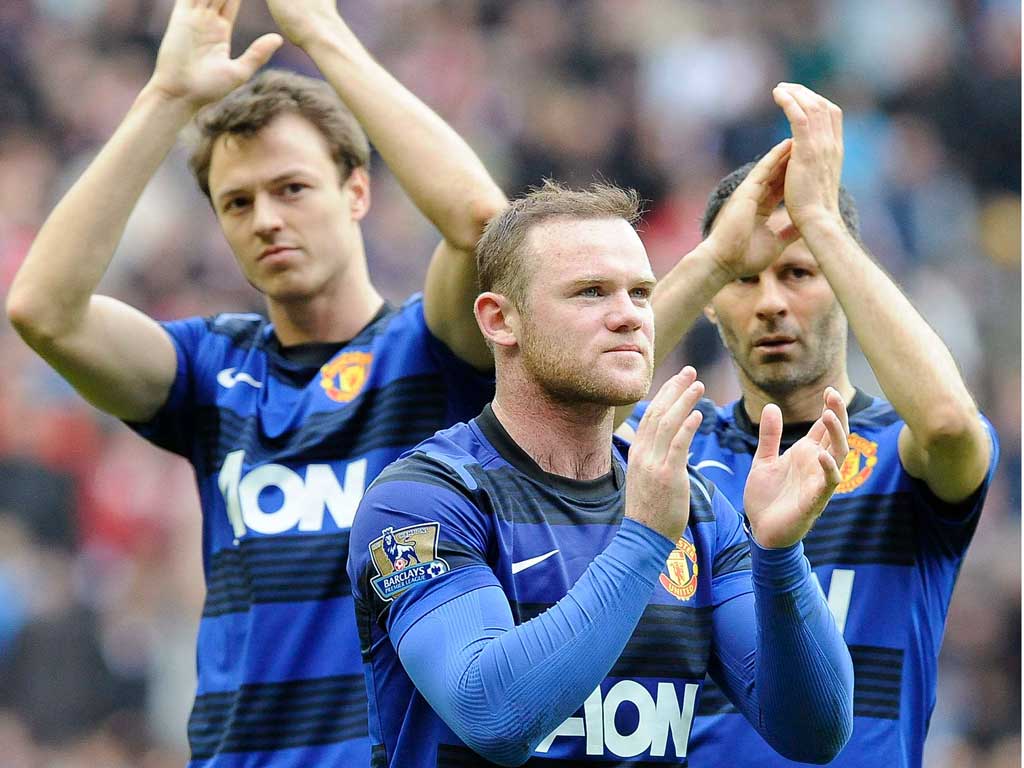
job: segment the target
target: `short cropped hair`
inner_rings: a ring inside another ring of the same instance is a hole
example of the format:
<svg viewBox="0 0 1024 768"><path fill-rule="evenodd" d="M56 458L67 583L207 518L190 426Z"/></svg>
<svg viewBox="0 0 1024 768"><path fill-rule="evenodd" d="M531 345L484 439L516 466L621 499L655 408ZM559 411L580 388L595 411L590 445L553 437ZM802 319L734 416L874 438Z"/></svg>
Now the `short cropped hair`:
<svg viewBox="0 0 1024 768"><path fill-rule="evenodd" d="M582 220L620 218L635 227L643 212L637 191L599 182L583 190L570 189L548 178L538 187L531 188L526 195L515 200L501 213L488 223L477 245L476 256L479 288L481 292L493 291L505 295L518 307L524 307L527 290L527 276L531 266L526 262L524 244L531 228L549 220L559 218Z"/></svg>
<svg viewBox="0 0 1024 768"><path fill-rule="evenodd" d="M201 111L195 120L199 135L191 154L189 163L200 189L210 199L209 174L213 148L220 135L228 134L252 137L281 114L297 114L312 123L326 139L332 158L338 166L340 180L346 181L354 169L368 166L370 155L369 142L362 127L328 84L320 80L286 71L270 69L262 72L224 98Z"/></svg>
<svg viewBox="0 0 1024 768"><path fill-rule="evenodd" d="M736 169L720 180L710 195L701 222L702 237L707 238L721 209L756 164L755 162L750 162ZM844 186L840 184L838 198L840 214L846 228L855 239L860 240L860 225L859 214L853 197Z"/></svg>

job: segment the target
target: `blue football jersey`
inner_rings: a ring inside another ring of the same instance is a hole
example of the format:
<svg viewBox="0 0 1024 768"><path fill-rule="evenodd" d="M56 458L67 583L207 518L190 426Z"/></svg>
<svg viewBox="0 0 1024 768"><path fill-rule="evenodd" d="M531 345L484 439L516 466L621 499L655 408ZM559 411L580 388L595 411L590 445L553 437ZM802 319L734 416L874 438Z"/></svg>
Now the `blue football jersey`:
<svg viewBox="0 0 1024 768"><path fill-rule="evenodd" d="M993 446L989 473L982 487L964 503L950 505L935 497L924 483L905 473L897 452L898 435L905 423L888 402L858 391L850 405L850 453L842 468L842 481L824 512L804 541L805 552L850 650L855 669L854 728L852 738L831 765L846 768L920 768L925 738L936 695L937 664L947 611L959 569L972 536L998 456L998 442L990 423L986 422ZM704 419L691 448L690 462L709 477L738 510L742 510L744 485L757 443L757 430L739 401L720 408L708 399L699 404ZM724 753L735 768L806 765L787 761L772 750L710 680L705 689L694 725L691 751L695 763L715 765ZM804 434L809 424L785 426L783 449ZM639 405L629 421L635 427L647 404Z"/></svg>
<svg viewBox="0 0 1024 768"><path fill-rule="evenodd" d="M352 519L369 481L403 452L443 427L474 417L493 395L493 378L479 374L449 351L426 327L421 299L416 295L398 309L386 305L367 327L348 343L307 345L303 356L281 348L270 323L259 315L230 314L165 323L178 355L177 375L165 405L149 423L131 425L147 439L188 459L195 469L203 512L203 559L207 594L199 629L197 655L198 691L187 729L193 766L368 766L369 758L366 696L346 563Z"/></svg>
<svg viewBox="0 0 1024 768"><path fill-rule="evenodd" d="M492 765L465 745L426 702L404 670L388 632L396 604L407 620L423 590L406 589L468 567L501 584L517 626L540 614L563 597L616 534L624 515L624 444L616 442L611 475L594 481L576 481L546 473L511 439L488 407L477 419L439 433L384 471L366 494L354 531L349 564L371 706L370 730L374 746L374 765L407 768ZM696 473L692 482L690 523L669 557L652 596L619 660L576 712L542 741L527 765L685 765L690 728L711 652L713 607L750 590L750 549L739 515ZM477 587L466 577L463 593Z"/></svg>

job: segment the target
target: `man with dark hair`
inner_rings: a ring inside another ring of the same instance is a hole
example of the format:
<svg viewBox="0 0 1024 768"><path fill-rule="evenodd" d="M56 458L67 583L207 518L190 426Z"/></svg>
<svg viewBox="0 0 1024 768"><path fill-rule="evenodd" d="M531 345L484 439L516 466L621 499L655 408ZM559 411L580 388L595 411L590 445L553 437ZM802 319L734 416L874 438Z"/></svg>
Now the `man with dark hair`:
<svg viewBox="0 0 1024 768"><path fill-rule="evenodd" d="M852 653L856 679L853 738L832 765L854 768L869 766L920 767L929 718L935 702L938 654L951 593L995 466L999 446L991 426L979 413L947 349L893 282L861 247L856 207L839 182L843 151L840 108L801 85L779 84L773 95L791 125L792 145L785 173L782 208L756 211L736 196L748 165L727 176L712 193L702 226L711 241L727 215L733 228L745 207L749 237L734 240L732 249L700 250L684 258L660 285L654 298L661 342L671 348L705 306L734 362L743 398L720 408L707 399L698 404L704 422L692 441L690 459L738 509L744 509L743 485L756 462L758 418L766 403L777 403L788 425L782 444L791 443L816 416L822 390L839 390L850 413L850 450L836 494L805 541L807 555ZM773 752L714 686L707 686L694 727L694 757L715 764L727 750L731 767L794 766ZM852 329L887 399L873 397L853 386L847 374L847 329Z"/></svg>
<svg viewBox="0 0 1024 768"><path fill-rule="evenodd" d="M281 32L310 55L330 84L276 71L249 79L283 41L278 34L261 36L237 60L229 58L231 31L241 0L176 0L151 79L114 135L45 222L8 295L7 314L22 336L91 403L125 421L156 444L189 458L195 469L203 507L203 545L207 596L198 637L198 691L188 728L193 766L366 766L370 763L366 698L345 564L352 517L367 482L403 451L441 428L476 415L492 394L491 357L471 314L476 281L473 249L486 221L506 203L469 146L372 59L337 14L334 0L267 0ZM137 199L183 129L205 105L192 165L245 277L265 296L268 316L227 314L161 324L115 299L94 295ZM441 232L423 293L398 308L386 305L370 281L359 223L369 210L368 144L363 128L406 192Z"/></svg>
<svg viewBox="0 0 1024 768"><path fill-rule="evenodd" d="M630 448L612 437L614 409L642 397L651 384L653 353L652 271L636 230L637 196L605 185L578 192L549 183L511 205L488 226L478 248L478 269L488 287L475 301L476 320L495 352L496 398L476 419L440 432L384 471L366 493L354 522L349 563L371 704L371 733L379 766L414 768L443 765L588 765L631 759L685 765L694 702L707 669L728 690L766 739L789 756L825 763L850 736L852 681L849 655L803 557L800 540L831 494L847 451L842 399L828 389L815 422L787 453L777 453L783 425L775 406L763 413L760 449L745 492L750 534L733 508L701 476L686 471L686 455L701 418L694 408L704 389L689 366L659 391ZM765 159L755 176L764 182L781 165L786 147L782 144Z"/></svg>

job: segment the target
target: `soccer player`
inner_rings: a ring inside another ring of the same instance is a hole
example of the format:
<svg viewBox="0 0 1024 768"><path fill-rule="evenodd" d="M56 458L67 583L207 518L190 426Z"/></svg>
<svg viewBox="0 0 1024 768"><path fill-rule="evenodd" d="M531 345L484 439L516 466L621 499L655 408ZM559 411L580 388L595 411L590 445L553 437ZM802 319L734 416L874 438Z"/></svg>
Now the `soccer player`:
<svg viewBox="0 0 1024 768"><path fill-rule="evenodd" d="M734 230L743 207L749 222L746 238L733 238L733 250L699 248L682 260L658 287L656 315L667 346L675 343L704 306L734 361L743 398L718 409L709 399L698 404L704 420L692 443L690 459L738 509L744 509L743 484L756 463L758 416L766 403L777 403L787 424L783 445L791 443L815 417L822 390L831 386L841 393L850 415L850 449L835 496L805 540L805 550L849 646L855 667L854 732L833 766L919 768L929 719L935 702L937 659L952 590L996 464L998 445L990 425L979 414L947 348L858 241L858 212L839 180L843 154L841 110L800 84L779 84L773 95L789 122L793 136L784 183L784 207L757 209L736 196L751 166L742 166L722 180L711 195L703 221L704 235L721 245L715 234L725 215ZM712 764L727 750L730 765L740 768L795 765L774 753L713 685L706 686L694 727L693 755ZM847 373L847 330L851 328L887 399L873 397L853 386Z"/></svg>
<svg viewBox="0 0 1024 768"><path fill-rule="evenodd" d="M188 729L193 766L365 766L370 764L366 698L345 561L352 518L366 483L404 450L444 427L477 414L493 393L490 356L471 313L476 281L473 249L485 222L506 203L472 151L441 120L388 75L358 43L329 0L268 0L269 9L284 35L307 52L331 84L272 70L249 79L283 41L277 34L262 37L237 59L230 59L229 43L240 0L176 0L151 79L109 142L48 218L14 281L6 306L13 324L30 344L96 406L126 421L150 440L191 460L202 499L204 563L207 593L198 639L198 692ZM139 195L184 128L205 104L192 166L245 276L265 297L269 321L257 315L224 314L161 324L112 298L93 295ZM386 304L369 281L359 222L369 209L368 144L359 122L413 201L442 232L423 294L396 308Z"/></svg>
<svg viewBox="0 0 1024 768"><path fill-rule="evenodd" d="M474 420L440 432L384 471L365 494L353 526L349 565L366 668L376 764L405 768L498 764L604 765L628 759L685 765L691 718L705 670L709 670L772 745L793 757L825 763L848 738L852 703L851 661L823 597L811 576L799 542L834 489L847 448L842 398L830 388L808 433L781 457L777 450L783 427L777 406L768 406L761 418L760 448L745 491L749 537L738 514L710 484L685 468L688 448L702 417L694 408L704 389L689 366L659 390L631 448L612 439L613 408L634 402L650 387L653 356L652 274L645 250L632 225L637 217L637 196L610 186L574 192L550 183L513 203L487 226L477 251L482 292L475 302L479 326L495 351L497 390L494 401ZM778 161L785 146L765 161Z"/></svg>

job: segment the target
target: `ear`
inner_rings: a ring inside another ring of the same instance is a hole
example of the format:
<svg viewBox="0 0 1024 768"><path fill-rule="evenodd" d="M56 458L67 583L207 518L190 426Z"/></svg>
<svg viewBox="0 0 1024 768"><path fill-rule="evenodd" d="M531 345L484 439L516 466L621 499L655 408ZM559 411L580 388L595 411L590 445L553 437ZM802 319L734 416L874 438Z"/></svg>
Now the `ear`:
<svg viewBox="0 0 1024 768"><path fill-rule="evenodd" d="M703 311L705 316L712 324L718 325L717 314L711 304L705 306Z"/></svg>
<svg viewBox="0 0 1024 768"><path fill-rule="evenodd" d="M343 185L349 189L349 203L352 221L360 221L369 211L371 200L369 176L365 168L360 167L353 170Z"/></svg>
<svg viewBox="0 0 1024 768"><path fill-rule="evenodd" d="M508 348L516 346L518 342L516 331L518 324L518 315L511 301L504 295L492 292L483 292L476 298L474 305L474 313L481 332L486 340L497 347L504 347Z"/></svg>

